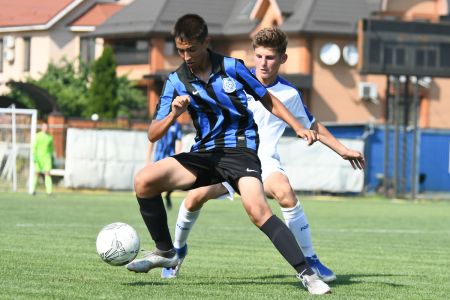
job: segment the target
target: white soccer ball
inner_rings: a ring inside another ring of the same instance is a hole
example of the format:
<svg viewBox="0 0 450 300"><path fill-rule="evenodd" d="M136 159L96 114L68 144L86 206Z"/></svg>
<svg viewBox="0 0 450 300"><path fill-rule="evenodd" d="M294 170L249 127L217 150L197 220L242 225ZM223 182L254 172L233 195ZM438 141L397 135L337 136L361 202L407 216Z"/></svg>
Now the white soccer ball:
<svg viewBox="0 0 450 300"><path fill-rule="evenodd" d="M97 237L96 244L97 253L99 254L102 260L113 266L122 266L132 261L138 254L140 247L140 239L135 229L129 225L124 223L117 222L107 225L102 228Z"/></svg>

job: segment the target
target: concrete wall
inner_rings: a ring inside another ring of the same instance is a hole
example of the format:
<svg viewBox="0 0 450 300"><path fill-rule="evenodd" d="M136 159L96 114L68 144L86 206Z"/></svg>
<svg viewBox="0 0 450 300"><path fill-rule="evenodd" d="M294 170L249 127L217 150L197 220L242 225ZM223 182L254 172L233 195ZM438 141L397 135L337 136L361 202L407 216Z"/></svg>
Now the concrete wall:
<svg viewBox="0 0 450 300"><path fill-rule="evenodd" d="M309 107L314 115L321 121L327 121L347 123L352 122L367 122L381 119L382 113L382 109L380 104L375 104L369 101L361 100L358 95L359 82L364 81L375 82L378 86L378 92L379 96L383 97L385 89L386 76L361 76L357 71L355 67L350 67L341 59L336 65L328 66L319 61L319 52L322 45L328 42L334 42L342 49L346 44L354 42L354 40L348 39L315 38L312 43L312 71L313 85L311 93L310 105Z"/></svg>

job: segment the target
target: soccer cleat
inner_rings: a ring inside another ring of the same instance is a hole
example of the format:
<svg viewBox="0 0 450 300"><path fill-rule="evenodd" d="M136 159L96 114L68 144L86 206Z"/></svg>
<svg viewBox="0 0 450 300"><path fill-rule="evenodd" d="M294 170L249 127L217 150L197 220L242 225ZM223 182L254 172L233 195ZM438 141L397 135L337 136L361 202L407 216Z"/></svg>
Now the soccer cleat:
<svg viewBox="0 0 450 300"><path fill-rule="evenodd" d="M325 282L332 282L332 281L336 280L336 276L332 270L331 270L321 263L317 255L313 255L312 257L305 257L308 264L311 268L318 276L319 278Z"/></svg>
<svg viewBox="0 0 450 300"><path fill-rule="evenodd" d="M315 274L311 275L307 275L297 274L297 278L301 281L303 285L309 292L310 293L314 295L322 295L331 293L331 290L329 286L324 282Z"/></svg>
<svg viewBox="0 0 450 300"><path fill-rule="evenodd" d="M169 268L177 266L179 260L177 255L175 251L162 251L157 249L147 254L141 259L136 259L130 263L126 265L127 269L134 272L139 273L148 273L151 269L159 267L165 267Z"/></svg>
<svg viewBox="0 0 450 300"><path fill-rule="evenodd" d="M166 279L175 278L177 277L183 261L187 254L187 248L188 250L187 244L181 248L175 248L175 250L179 259L177 265L174 267L170 267L168 268L164 267L161 272L161 277Z"/></svg>

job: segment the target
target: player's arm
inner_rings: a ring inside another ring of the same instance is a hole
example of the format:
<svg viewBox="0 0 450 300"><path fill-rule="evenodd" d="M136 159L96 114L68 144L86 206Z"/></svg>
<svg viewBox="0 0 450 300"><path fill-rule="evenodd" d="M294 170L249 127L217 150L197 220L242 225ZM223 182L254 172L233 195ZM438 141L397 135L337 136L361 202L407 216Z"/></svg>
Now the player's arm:
<svg viewBox="0 0 450 300"><path fill-rule="evenodd" d="M309 146L317 140L317 133L304 127L286 108L280 100L271 94L266 89L251 72L247 69L242 61L237 60L236 65L236 72L237 74L236 79L244 85L244 90L255 98L260 100L264 107L276 116L284 121L296 132L297 136L306 140L307 140Z"/></svg>
<svg viewBox="0 0 450 300"><path fill-rule="evenodd" d="M150 142L154 142L162 138L169 128L182 113L187 110L190 99L188 95L179 96L177 93L170 80L166 80L157 110L155 118L151 123L148 130L148 137Z"/></svg>
<svg viewBox="0 0 450 300"><path fill-rule="evenodd" d="M286 107L277 97L268 92L260 100L264 107L273 114L279 118L284 121L296 132L297 136L308 140L308 145L312 145L315 141L319 140L319 136L315 130L310 130L305 128Z"/></svg>
<svg viewBox="0 0 450 300"><path fill-rule="evenodd" d="M339 155L345 160L348 160L354 169L363 169L365 166L365 160L363 156L360 152L350 149L337 140L325 126L319 122L314 122L311 128L312 128L318 132L321 144L322 143L327 146Z"/></svg>

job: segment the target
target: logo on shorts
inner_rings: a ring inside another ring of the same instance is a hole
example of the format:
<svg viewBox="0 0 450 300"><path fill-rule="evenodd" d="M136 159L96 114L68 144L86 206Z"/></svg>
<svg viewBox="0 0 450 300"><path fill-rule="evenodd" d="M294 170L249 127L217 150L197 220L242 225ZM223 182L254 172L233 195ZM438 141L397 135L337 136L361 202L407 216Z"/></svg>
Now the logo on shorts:
<svg viewBox="0 0 450 300"><path fill-rule="evenodd" d="M236 84L234 80L232 78L226 77L227 78L223 78L223 90L227 93L231 93L235 91L236 89Z"/></svg>
<svg viewBox="0 0 450 300"><path fill-rule="evenodd" d="M257 170L253 170L253 169L248 168L247 167L246 172L259 172Z"/></svg>

